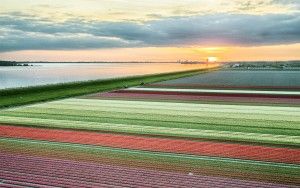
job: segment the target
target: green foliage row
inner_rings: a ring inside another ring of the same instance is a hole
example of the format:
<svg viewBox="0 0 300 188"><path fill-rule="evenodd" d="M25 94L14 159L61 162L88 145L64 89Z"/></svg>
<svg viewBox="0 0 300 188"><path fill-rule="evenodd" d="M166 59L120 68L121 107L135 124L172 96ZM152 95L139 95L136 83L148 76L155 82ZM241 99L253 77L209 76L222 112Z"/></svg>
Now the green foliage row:
<svg viewBox="0 0 300 188"><path fill-rule="evenodd" d="M62 111L59 113L43 113L15 112L7 114L3 114L2 116L13 117L26 117L42 119L47 119L75 121L82 121L82 125L85 122L110 123L115 124L138 125L147 126L161 127L180 128L190 129L205 130L214 130L236 132L256 133L267 134L272 134L285 135L296 136L300 135L300 130L289 128L269 128L265 123L261 121L245 122L241 119L237 120L227 119L223 122L219 117L218 119L206 118L193 118L196 122L189 122L190 118L180 116L176 118L172 118L172 116L162 117L162 116L138 114L134 116L133 114L117 113L112 114L106 113L100 113L96 115L91 116L92 113L82 113L81 115L79 110L78 113L71 115ZM280 125L280 123L274 121L274 124ZM295 122L291 127L296 126ZM0 117L1 119L6 117ZM138 116L143 118L136 117ZM255 126L251 125L255 124Z"/></svg>

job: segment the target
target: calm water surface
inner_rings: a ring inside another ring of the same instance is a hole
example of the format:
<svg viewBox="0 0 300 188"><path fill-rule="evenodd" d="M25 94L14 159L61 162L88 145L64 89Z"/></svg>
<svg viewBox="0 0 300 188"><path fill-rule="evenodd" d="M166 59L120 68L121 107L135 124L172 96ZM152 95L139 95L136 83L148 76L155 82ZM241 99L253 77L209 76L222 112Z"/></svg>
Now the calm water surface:
<svg viewBox="0 0 300 188"><path fill-rule="evenodd" d="M159 73L189 70L200 68L205 68L207 65L193 65L189 64L169 63L152 63L154 64L146 63L107 63L103 64L91 63L86 64L80 63L45 63L41 64L32 64L35 66L23 67L0 67L0 89L9 88L32 86L50 84L68 82L81 81L99 79L105 79L129 76Z"/></svg>

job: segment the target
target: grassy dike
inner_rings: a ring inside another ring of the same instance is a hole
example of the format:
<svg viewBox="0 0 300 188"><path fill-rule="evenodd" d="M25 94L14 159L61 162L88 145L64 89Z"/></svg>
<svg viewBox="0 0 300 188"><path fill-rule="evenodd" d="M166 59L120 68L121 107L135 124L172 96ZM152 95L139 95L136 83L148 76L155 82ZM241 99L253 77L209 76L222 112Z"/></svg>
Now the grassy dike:
<svg viewBox="0 0 300 188"><path fill-rule="evenodd" d="M151 83L184 77L191 76L197 74L214 70L216 69L199 69L195 70L177 72L156 74L119 78L103 80L97 80L77 82L47 85L43 86L39 86L19 88L9 89L0 90L0 109L39 102L65 98L98 92L106 91L128 87L137 86L143 84Z"/></svg>

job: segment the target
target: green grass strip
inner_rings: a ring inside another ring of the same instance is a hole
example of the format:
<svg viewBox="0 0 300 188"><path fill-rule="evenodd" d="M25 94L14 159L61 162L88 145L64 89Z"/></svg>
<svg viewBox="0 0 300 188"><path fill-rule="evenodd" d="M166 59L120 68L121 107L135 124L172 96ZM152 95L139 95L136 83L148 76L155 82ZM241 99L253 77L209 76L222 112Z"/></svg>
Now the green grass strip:
<svg viewBox="0 0 300 188"><path fill-rule="evenodd" d="M110 79L106 80L99 80L78 82L58 84L31 87L11 89L0 90L0 108L16 106L57 99L65 98L87 94L92 93L117 89L123 88L125 86L136 86L142 83L152 83L165 80L174 79L182 77L190 76L209 71L214 69L207 70L201 69L203 70L197 70L187 71L168 73L156 74L140 76L135 76L123 78Z"/></svg>

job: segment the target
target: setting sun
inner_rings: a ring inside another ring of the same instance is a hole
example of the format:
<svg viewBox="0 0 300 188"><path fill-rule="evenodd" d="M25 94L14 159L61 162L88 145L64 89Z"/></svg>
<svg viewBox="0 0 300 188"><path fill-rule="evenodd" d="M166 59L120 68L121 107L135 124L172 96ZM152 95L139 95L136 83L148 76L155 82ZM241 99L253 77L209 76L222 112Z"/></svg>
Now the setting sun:
<svg viewBox="0 0 300 188"><path fill-rule="evenodd" d="M208 57L207 60L207 62L217 62L218 60L218 58L216 57Z"/></svg>

